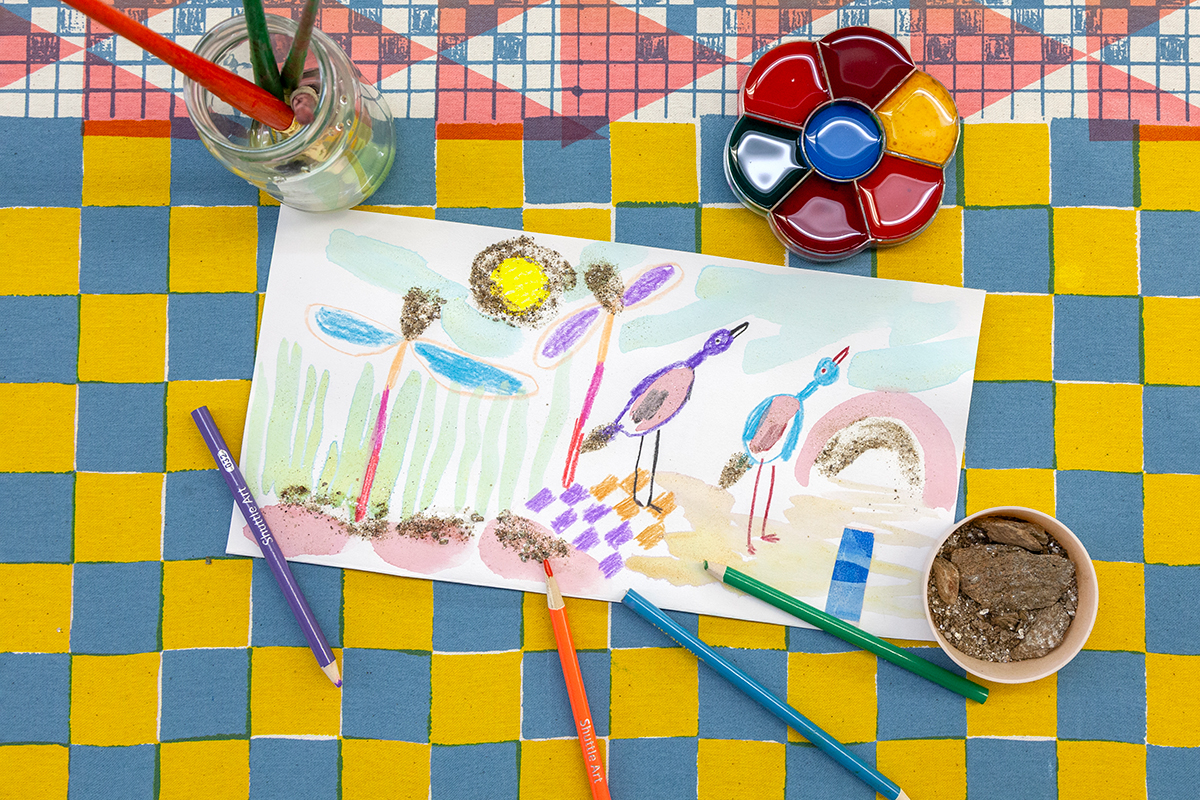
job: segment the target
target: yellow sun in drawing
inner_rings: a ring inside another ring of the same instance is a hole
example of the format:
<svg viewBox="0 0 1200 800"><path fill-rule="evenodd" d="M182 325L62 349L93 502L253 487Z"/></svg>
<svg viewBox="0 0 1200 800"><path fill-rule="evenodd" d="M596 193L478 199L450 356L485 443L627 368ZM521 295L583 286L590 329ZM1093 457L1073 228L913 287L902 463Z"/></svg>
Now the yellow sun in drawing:
<svg viewBox="0 0 1200 800"><path fill-rule="evenodd" d="M531 237L521 236L494 244L479 253L474 260L470 280L472 295L478 307L490 316L513 325L534 327L553 316L562 293L575 286L576 276L573 268L559 253L535 243Z"/></svg>

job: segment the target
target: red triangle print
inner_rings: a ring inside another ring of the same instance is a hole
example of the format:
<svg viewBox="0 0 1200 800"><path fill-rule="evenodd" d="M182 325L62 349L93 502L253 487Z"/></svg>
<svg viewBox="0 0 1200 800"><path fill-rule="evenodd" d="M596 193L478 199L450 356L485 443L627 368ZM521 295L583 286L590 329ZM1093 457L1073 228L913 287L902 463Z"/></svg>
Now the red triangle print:
<svg viewBox="0 0 1200 800"><path fill-rule="evenodd" d="M554 116L550 108L531 99L523 93L504 86L475 70L439 56L437 70L437 121L441 124L482 123L521 123L525 118Z"/></svg>
<svg viewBox="0 0 1200 800"><path fill-rule="evenodd" d="M1106 119L1135 120L1146 125L1196 125L1200 120L1200 107L1186 103L1183 99L1152 84L1141 80L1124 71L1089 58L1087 62L1088 86L1088 110L1090 119Z"/></svg>
<svg viewBox="0 0 1200 800"><path fill-rule="evenodd" d="M147 83L139 76L88 51L84 59L84 118L90 120L118 119L125 120L145 119L150 120L168 120L175 116L186 116L185 104L171 92Z"/></svg>
<svg viewBox="0 0 1200 800"><path fill-rule="evenodd" d="M0 62L0 87L7 86L47 66L79 52L81 48L38 26L0 6L0 40L5 41L5 60ZM25 39L23 55L19 46L11 45Z"/></svg>

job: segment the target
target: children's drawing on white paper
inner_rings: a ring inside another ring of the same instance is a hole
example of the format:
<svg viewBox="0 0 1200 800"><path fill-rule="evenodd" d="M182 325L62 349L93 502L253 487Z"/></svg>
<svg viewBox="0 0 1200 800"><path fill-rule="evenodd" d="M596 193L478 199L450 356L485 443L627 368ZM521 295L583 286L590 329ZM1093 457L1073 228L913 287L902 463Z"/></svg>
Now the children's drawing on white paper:
<svg viewBox="0 0 1200 800"><path fill-rule="evenodd" d="M286 555L315 563L544 592L541 558L550 557L565 593L614 601L632 587L666 608L791 624L797 621L712 581L700 566L705 559L731 565L878 634L928 639L920 603L919 571L935 538L953 522L983 294L972 290L781 268L688 253L358 212L314 217L281 211L243 446L243 468ZM235 511L228 551L257 555Z"/></svg>

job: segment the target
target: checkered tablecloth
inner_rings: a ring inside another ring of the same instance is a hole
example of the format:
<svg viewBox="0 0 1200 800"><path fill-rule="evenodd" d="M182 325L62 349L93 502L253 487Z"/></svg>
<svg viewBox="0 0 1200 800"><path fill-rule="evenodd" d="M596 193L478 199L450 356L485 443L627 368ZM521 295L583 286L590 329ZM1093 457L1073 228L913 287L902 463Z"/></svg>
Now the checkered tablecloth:
<svg viewBox="0 0 1200 800"><path fill-rule="evenodd" d="M1184 0L876 0L853 4L830 0L327 0L320 21L390 100L401 148L391 177L370 203L380 211L630 242L801 266L729 192L719 154L734 120L738 80L755 54L785 36L811 38L847 24L869 24L901 36L920 65L950 86L967 121L939 218L915 243L816 268L988 289L958 513L998 505L1028 505L1056 515L1081 536L1097 563L1101 614L1085 650L1058 675L1024 686L994 686L987 704L978 706L819 632L678 614L682 622L905 787L912 800L1194 800L1200 780L1200 525L1200 107L1200 16ZM51 0L0 4L0 720L0 798L256 798L585 799L588 795L542 596L300 565L294 569L344 668L340 693L321 676L263 563L223 555L231 503L187 414L207 403L232 441L244 422L257 328L278 208L216 164L194 137L172 71ZM622 607L571 599L569 609L615 798L868 800L870 791ZM233 10L229 0L128 0L117 5L186 45ZM937 648L911 642L925 658L950 666ZM269 13L297 15L299 4L267 3Z"/></svg>

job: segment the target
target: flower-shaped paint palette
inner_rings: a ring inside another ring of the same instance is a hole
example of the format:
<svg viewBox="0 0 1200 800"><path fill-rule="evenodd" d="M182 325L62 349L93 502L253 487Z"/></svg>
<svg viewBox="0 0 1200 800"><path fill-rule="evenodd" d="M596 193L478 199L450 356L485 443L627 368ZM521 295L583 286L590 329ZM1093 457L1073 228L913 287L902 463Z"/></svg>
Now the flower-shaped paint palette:
<svg viewBox="0 0 1200 800"><path fill-rule="evenodd" d="M904 47L891 36L865 26L837 30L815 42L789 42L770 49L753 64L739 95L739 117L725 147L725 172L730 185L745 205L767 216L775 235L791 250L814 260L833 260L848 257L867 247L904 242L916 236L932 221L939 207L944 187L943 168L953 155L959 137L959 118L951 95L936 79L917 69Z"/></svg>

